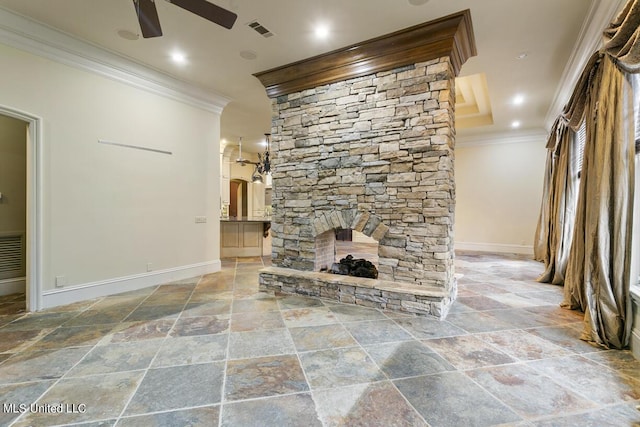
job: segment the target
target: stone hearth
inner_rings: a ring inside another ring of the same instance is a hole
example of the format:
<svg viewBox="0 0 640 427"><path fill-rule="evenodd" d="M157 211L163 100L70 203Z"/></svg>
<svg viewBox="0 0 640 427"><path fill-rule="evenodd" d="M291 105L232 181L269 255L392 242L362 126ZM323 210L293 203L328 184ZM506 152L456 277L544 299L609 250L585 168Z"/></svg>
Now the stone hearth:
<svg viewBox="0 0 640 427"><path fill-rule="evenodd" d="M453 261L453 225L455 201L454 165L454 78L463 61L474 52L469 13L458 14L326 55L308 60L312 78L296 91L302 83L290 81L292 76L305 75L304 62L258 74L272 97L272 162L273 168L272 267L263 270L260 275L261 288L329 298L351 303L445 317L456 295ZM335 252L331 237L334 230L355 229L378 241L378 280L331 275L317 272ZM344 73L335 72L341 60L348 63L350 56L364 63L369 55L384 63L379 67L370 66L368 75L347 64ZM429 55L412 53L431 43L437 45ZM449 51L442 53L443 38L451 43ZM328 62L334 65L334 70L317 70ZM339 75L327 81L324 74ZM384 51L388 45L399 52ZM427 34L437 39L437 43L428 40ZM367 51L376 44L375 51Z"/></svg>

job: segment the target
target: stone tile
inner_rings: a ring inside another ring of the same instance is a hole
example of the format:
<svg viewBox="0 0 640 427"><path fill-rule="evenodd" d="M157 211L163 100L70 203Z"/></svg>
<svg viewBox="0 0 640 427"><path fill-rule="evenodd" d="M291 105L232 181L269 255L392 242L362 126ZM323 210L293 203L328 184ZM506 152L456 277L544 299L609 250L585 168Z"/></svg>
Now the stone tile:
<svg viewBox="0 0 640 427"><path fill-rule="evenodd" d="M137 305L128 305L123 307L115 307L110 309L98 310L89 309L83 312L74 318L64 323L64 327L77 326L85 326L107 324L115 324L122 321L135 309Z"/></svg>
<svg viewBox="0 0 640 427"><path fill-rule="evenodd" d="M294 327L317 326L338 323L338 319L334 313L327 307L314 307L310 308L304 308L284 310L281 312L284 322L287 327Z"/></svg>
<svg viewBox="0 0 640 427"><path fill-rule="evenodd" d="M316 298L311 298L299 296L291 295L287 295L285 296L281 296L277 299L279 307L282 310L304 308L319 307L323 307L324 305L322 301Z"/></svg>
<svg viewBox="0 0 640 427"><path fill-rule="evenodd" d="M453 325L447 321L442 321L425 317L412 317L410 318L396 318L394 321L418 339L427 339L451 336L463 335L467 333L466 331Z"/></svg>
<svg viewBox="0 0 640 427"><path fill-rule="evenodd" d="M146 413L216 404L220 402L224 371L224 362L209 363L169 367L148 370L135 394L126 408L125 415L136 415Z"/></svg>
<svg viewBox="0 0 640 427"><path fill-rule="evenodd" d="M232 306L232 313L254 312L275 311L279 310L278 304L276 298L263 298L261 299L256 299L234 300Z"/></svg>
<svg viewBox="0 0 640 427"><path fill-rule="evenodd" d="M232 314L231 319L231 332L239 332L259 330L283 328L285 325L280 312L273 312L243 313Z"/></svg>
<svg viewBox="0 0 640 427"><path fill-rule="evenodd" d="M52 329L17 330L9 330L5 332L3 329L0 329L0 353L16 353L24 350L52 331Z"/></svg>
<svg viewBox="0 0 640 427"><path fill-rule="evenodd" d="M358 345L346 329L341 324L332 324L310 327L298 327L289 329L292 338L296 348L300 352L323 349L352 346Z"/></svg>
<svg viewBox="0 0 640 427"><path fill-rule="evenodd" d="M518 415L488 393L463 374L458 372L443 373L393 381L399 390L422 416L430 426L435 427L468 426L485 426L518 422L522 420Z"/></svg>
<svg viewBox="0 0 640 427"><path fill-rule="evenodd" d="M378 310L374 309L351 305L340 304L338 305L331 305L329 308L341 322L346 322L372 320L387 320L386 316Z"/></svg>
<svg viewBox="0 0 640 427"><path fill-rule="evenodd" d="M584 357L607 367L620 373L634 378L640 381L640 360L636 359L630 350L609 350L595 353L585 354Z"/></svg>
<svg viewBox="0 0 640 427"><path fill-rule="evenodd" d="M579 355L541 360L527 363L532 367L584 396L592 401L602 404L616 404L632 400L640 400L640 381L604 367Z"/></svg>
<svg viewBox="0 0 640 427"><path fill-rule="evenodd" d="M215 300L203 302L194 302L193 297L186 306L181 314L181 318L207 316L216 316L221 318L230 316L231 310L231 301L223 299L221 300Z"/></svg>
<svg viewBox="0 0 640 427"><path fill-rule="evenodd" d="M550 378L525 365L518 364L514 365L479 369L465 372L466 374L487 391L502 401L507 403L510 408L525 419L533 419L541 417L557 416L572 412L582 411L595 408L597 405L562 386L556 383Z"/></svg>
<svg viewBox="0 0 640 427"><path fill-rule="evenodd" d="M55 381L42 381L40 382L32 382L0 386L0 396L2 396L0 403L3 405L3 409L0 413L0 425L9 426L11 422L18 418L22 412L19 405L26 405L27 407L38 399ZM13 405L13 409L6 408L5 406Z"/></svg>
<svg viewBox="0 0 640 427"><path fill-rule="evenodd" d="M31 381L60 378L86 354L90 349L90 347L81 347L77 348L71 348L23 352L7 360L0 365L0 384L17 383Z"/></svg>
<svg viewBox="0 0 640 427"><path fill-rule="evenodd" d="M509 308L511 309L493 310L486 312L494 318L510 325L514 328L526 329L530 328L555 325L556 323L552 320L544 316L538 315L525 311L520 308Z"/></svg>
<svg viewBox="0 0 640 427"><path fill-rule="evenodd" d="M153 306L168 305L174 307L180 307L181 310L185 303L187 303L191 295L191 290L179 291L172 290L168 290L162 291L158 290L151 295L144 301L143 306Z"/></svg>
<svg viewBox="0 0 640 427"><path fill-rule="evenodd" d="M345 323L344 325L360 345L369 345L379 343L412 340L412 336L399 326L392 320L382 320L378 321L366 321Z"/></svg>
<svg viewBox="0 0 640 427"><path fill-rule="evenodd" d="M462 370L467 369L472 369L480 367L499 365L516 362L513 358L495 348L476 336L472 335L461 336L435 339L424 341L427 346L439 354L450 363L458 369Z"/></svg>
<svg viewBox="0 0 640 427"><path fill-rule="evenodd" d="M118 417L129 399L140 383L143 373L138 371L137 372L117 373L79 378L63 379L48 390L44 396L38 400L37 404L48 405L56 405L60 403L75 405L79 409L80 405L84 405L84 411L79 410L53 414L42 412L28 412L13 425L22 427L32 425L45 426L84 422Z"/></svg>
<svg viewBox="0 0 640 427"><path fill-rule="evenodd" d="M477 296L473 296L459 297L457 301L475 310L480 311L490 310L497 309L509 308L509 306L489 297L479 295Z"/></svg>
<svg viewBox="0 0 640 427"><path fill-rule="evenodd" d="M308 393L302 393L292 395L272 397L264 399L254 400L225 404L223 410L221 426L238 427L253 427L258 425L267 426L289 427L304 426L323 426L318 418L313 400Z"/></svg>
<svg viewBox="0 0 640 427"><path fill-rule="evenodd" d="M12 314L10 315L0 315L0 327L2 327L24 316L22 315L24 314Z"/></svg>
<svg viewBox="0 0 640 427"><path fill-rule="evenodd" d="M324 426L404 426L410 427L416 426L428 426L422 418L407 402L394 386L388 381L369 383L312 392L317 405L318 411Z"/></svg>
<svg viewBox="0 0 640 427"><path fill-rule="evenodd" d="M542 359L552 357L564 356L572 354L571 352L551 343L548 341L522 330L510 330L477 335L478 338L494 346L504 353L514 358L522 361Z"/></svg>
<svg viewBox="0 0 640 427"><path fill-rule="evenodd" d="M185 304L181 303L180 304L152 305L142 304L131 313L125 320L126 322L141 321L146 321L166 319L174 319L178 317L182 311Z"/></svg>
<svg viewBox="0 0 640 427"><path fill-rule="evenodd" d="M528 332L546 340L556 345L575 353L589 353L603 350L580 339L580 331L569 324L561 326L541 327L540 328L528 329Z"/></svg>
<svg viewBox="0 0 640 427"><path fill-rule="evenodd" d="M490 283L481 283L472 281L467 284L464 284L465 288L475 293L475 294L488 296L488 295L508 293L508 291L499 287L494 286Z"/></svg>
<svg viewBox="0 0 640 427"><path fill-rule="evenodd" d="M550 304L545 300L539 299L535 297L533 292L521 292L519 293L510 293L496 294L491 296L491 298L502 303L506 306L516 308L531 307L545 305Z"/></svg>
<svg viewBox="0 0 640 427"><path fill-rule="evenodd" d="M382 373L375 364L364 351L357 347L352 347L348 348L331 349L305 353L299 355L302 365L312 389L329 388L356 384L382 380L384 377Z"/></svg>
<svg viewBox="0 0 640 427"><path fill-rule="evenodd" d="M191 336L217 334L228 332L229 328L229 319L221 319L216 316L204 316L202 317L194 317L180 318L177 320L170 333L171 336Z"/></svg>
<svg viewBox="0 0 640 427"><path fill-rule="evenodd" d="M229 336L229 359L241 359L283 354L291 354L296 352L295 347L292 339L287 329L271 329L273 330L231 333Z"/></svg>
<svg viewBox="0 0 640 427"><path fill-rule="evenodd" d="M162 343L161 339L149 340L143 342L117 343L101 346L97 346L92 349L79 364L76 365L66 376L71 377L136 370L143 370L149 367L154 357L158 351Z"/></svg>
<svg viewBox="0 0 640 427"><path fill-rule="evenodd" d="M631 426L635 427L639 424L640 418L638 410L636 409L637 403L623 404L601 408L587 412L560 417L542 421L532 422L532 427L573 427L577 426L584 427L612 427Z"/></svg>
<svg viewBox="0 0 640 427"><path fill-rule="evenodd" d="M79 314L81 312L39 312L35 313L30 313L17 319L6 325L2 329L3 332L19 330L27 330L50 329L56 328Z"/></svg>
<svg viewBox="0 0 640 427"><path fill-rule="evenodd" d="M392 379L424 375L453 370L455 369L452 365L424 345L418 341L413 340L411 341L379 344L365 347L365 349L370 356L387 376Z"/></svg>
<svg viewBox="0 0 640 427"><path fill-rule="evenodd" d="M72 327L59 327L41 339L32 346L29 350L38 350L55 349L69 347L93 346L112 331L115 325L96 325Z"/></svg>
<svg viewBox="0 0 640 427"><path fill-rule="evenodd" d="M485 332L513 329L514 327L498 319L487 312L468 312L464 313L454 313L447 316L447 321L448 321L455 326L470 333Z"/></svg>
<svg viewBox="0 0 640 427"><path fill-rule="evenodd" d="M170 319L163 319L159 320L132 322L123 322L114 327L111 332L100 341L99 345L104 345L109 343L141 341L166 337L174 324L174 320Z"/></svg>
<svg viewBox="0 0 640 427"><path fill-rule="evenodd" d="M118 427L158 427L179 426L202 427L210 427L218 425L220 409L219 405L166 412L121 418L118 422Z"/></svg>
<svg viewBox="0 0 640 427"><path fill-rule="evenodd" d="M225 400L240 400L308 391L309 389L297 357L293 355L280 355L259 358L231 360L227 364L227 373L225 385Z"/></svg>
<svg viewBox="0 0 640 427"><path fill-rule="evenodd" d="M523 311L535 314L546 318L556 324L561 324L582 322L584 317L583 313L577 310L571 310L556 306L545 305L545 306L532 307L524 308Z"/></svg>
<svg viewBox="0 0 640 427"><path fill-rule="evenodd" d="M218 335L210 335L187 337L179 337L169 338L164 341L153 362L152 366L155 368L176 365L180 365L212 362L224 359L226 355L228 334L220 334Z"/></svg>
<svg viewBox="0 0 640 427"><path fill-rule="evenodd" d="M229 289L229 290L194 292L191 297L187 305L188 306L191 304L206 303L220 301L228 301L229 305L234 296L233 294L233 290Z"/></svg>
<svg viewBox="0 0 640 427"><path fill-rule="evenodd" d="M75 423L70 425L70 426L77 427L114 427L116 424L117 420L116 419L113 419L109 420L103 420L91 422L81 423Z"/></svg>

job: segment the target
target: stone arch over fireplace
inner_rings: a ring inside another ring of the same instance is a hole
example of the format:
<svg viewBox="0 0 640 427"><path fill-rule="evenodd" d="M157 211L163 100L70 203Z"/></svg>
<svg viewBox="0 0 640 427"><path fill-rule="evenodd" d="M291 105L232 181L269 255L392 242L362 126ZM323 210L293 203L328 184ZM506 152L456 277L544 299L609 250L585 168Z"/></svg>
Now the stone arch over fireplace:
<svg viewBox="0 0 640 427"><path fill-rule="evenodd" d="M341 229L349 229L357 231L379 242L386 234L389 229L383 222L382 218L370 212L354 209L334 209L326 212L319 212L312 224L312 236L315 240L315 250L314 271L320 271L329 269L335 260L336 250L336 242L335 231Z"/></svg>
<svg viewBox="0 0 640 427"><path fill-rule="evenodd" d="M382 218L370 212L354 209L345 209L339 210L335 209L330 211L318 213L312 225L312 235L314 238L327 231L337 229L351 229L362 233L369 237L379 241L383 238L389 229L389 227L383 223Z"/></svg>

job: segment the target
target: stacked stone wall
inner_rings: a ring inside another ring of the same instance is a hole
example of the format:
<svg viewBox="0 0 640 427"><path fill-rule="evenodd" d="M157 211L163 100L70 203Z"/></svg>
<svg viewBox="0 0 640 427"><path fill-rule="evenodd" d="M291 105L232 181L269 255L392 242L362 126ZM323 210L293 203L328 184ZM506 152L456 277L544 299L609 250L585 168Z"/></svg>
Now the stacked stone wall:
<svg viewBox="0 0 640 427"><path fill-rule="evenodd" d="M379 280L452 288L455 284L453 276L453 222L455 198L454 169L454 74L448 57L273 98L272 145L273 182L272 253L274 266L302 270L313 270L315 265L315 238L323 221L356 220L356 216L367 216L366 233L379 239Z"/></svg>

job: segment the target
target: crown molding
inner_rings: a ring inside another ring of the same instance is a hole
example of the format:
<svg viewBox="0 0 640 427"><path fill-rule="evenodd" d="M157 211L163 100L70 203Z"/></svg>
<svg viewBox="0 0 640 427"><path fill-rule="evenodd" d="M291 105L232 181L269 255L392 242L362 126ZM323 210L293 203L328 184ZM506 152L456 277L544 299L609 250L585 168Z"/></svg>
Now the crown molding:
<svg viewBox="0 0 640 427"><path fill-rule="evenodd" d="M470 10L467 9L441 18L368 40L300 61L254 74L266 88L268 96L271 98L353 78L390 70L400 67L449 56L455 75L458 75L460 69L467 59L477 54Z"/></svg>
<svg viewBox="0 0 640 427"><path fill-rule="evenodd" d="M562 111L569 99L584 67L593 53L602 48L602 34L625 4L627 0L592 0L586 17L583 23L577 40L564 70L553 100L545 118L545 128L550 130L556 118Z"/></svg>
<svg viewBox="0 0 640 427"><path fill-rule="evenodd" d="M505 144L528 143L540 143L543 148L548 137L548 132L541 128L539 129L533 129L501 133L496 133L476 135L472 135L461 137L456 137L456 147L462 148L479 146Z"/></svg>
<svg viewBox="0 0 640 427"><path fill-rule="evenodd" d="M70 66L97 74L142 90L221 115L223 108L232 100L221 95L175 78L117 54L49 27L0 7L0 43L39 56Z"/></svg>

